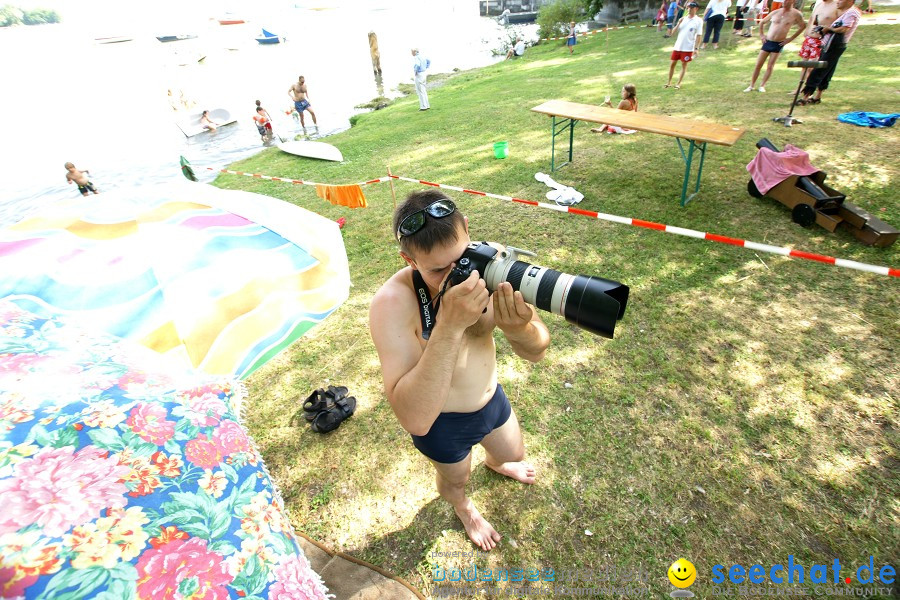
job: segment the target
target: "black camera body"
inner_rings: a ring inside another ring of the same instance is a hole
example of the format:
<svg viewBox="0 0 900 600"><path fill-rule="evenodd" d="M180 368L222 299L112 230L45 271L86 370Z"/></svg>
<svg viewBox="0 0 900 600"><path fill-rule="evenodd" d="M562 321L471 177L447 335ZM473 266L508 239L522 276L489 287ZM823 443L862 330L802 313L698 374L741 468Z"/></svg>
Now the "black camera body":
<svg viewBox="0 0 900 600"><path fill-rule="evenodd" d="M457 285L467 279L474 270L480 273L484 273L488 262L494 259L499 250L484 242L479 243L471 243L451 271L448 276L451 285Z"/></svg>
<svg viewBox="0 0 900 600"><path fill-rule="evenodd" d="M534 253L509 246L501 252L486 242L470 243L446 279L450 285L456 285L467 279L474 270L485 280L489 292L494 292L502 281L508 281L516 291L520 291L526 302L539 308L564 317L567 321L603 337L612 338L616 321L623 317L629 294L629 287L615 281L593 276L571 275L518 260L521 255L535 256Z"/></svg>

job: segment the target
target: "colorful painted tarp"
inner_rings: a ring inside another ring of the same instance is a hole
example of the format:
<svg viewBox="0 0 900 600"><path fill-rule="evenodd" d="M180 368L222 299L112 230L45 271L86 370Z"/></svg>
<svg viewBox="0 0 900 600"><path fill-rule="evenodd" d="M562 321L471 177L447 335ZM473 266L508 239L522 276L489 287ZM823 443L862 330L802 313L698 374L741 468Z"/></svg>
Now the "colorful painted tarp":
<svg viewBox="0 0 900 600"><path fill-rule="evenodd" d="M137 342L206 373L247 376L334 311L349 296L349 270L341 234L337 224L317 214L273 198L247 192L227 191L203 184L182 182L120 190L58 204L0 231L0 298L7 297L23 308L46 317L57 315Z"/></svg>
<svg viewBox="0 0 900 600"><path fill-rule="evenodd" d="M57 318L44 319L0 298L0 599L53 600L82 598L152 600L199 598L222 600L277 598L324 600L330 596L298 544L282 500L266 470L256 447L239 420L242 386L232 378L174 371L166 361L147 349L94 330L86 330Z"/></svg>

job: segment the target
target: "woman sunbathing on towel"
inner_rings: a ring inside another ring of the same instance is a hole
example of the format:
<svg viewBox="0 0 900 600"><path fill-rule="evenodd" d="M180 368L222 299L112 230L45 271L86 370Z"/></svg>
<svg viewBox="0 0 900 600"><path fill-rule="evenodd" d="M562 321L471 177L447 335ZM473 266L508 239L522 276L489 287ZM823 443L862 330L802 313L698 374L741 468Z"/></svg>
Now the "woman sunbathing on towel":
<svg viewBox="0 0 900 600"><path fill-rule="evenodd" d="M616 108L627 111L638 111L638 102L636 96L636 88L634 84L626 84L621 91L622 99ZM590 130L595 133L603 133L604 131L611 134L615 133L622 134L630 134L636 131L615 126L603 124L596 128ZM603 104L611 108L612 105L608 98Z"/></svg>

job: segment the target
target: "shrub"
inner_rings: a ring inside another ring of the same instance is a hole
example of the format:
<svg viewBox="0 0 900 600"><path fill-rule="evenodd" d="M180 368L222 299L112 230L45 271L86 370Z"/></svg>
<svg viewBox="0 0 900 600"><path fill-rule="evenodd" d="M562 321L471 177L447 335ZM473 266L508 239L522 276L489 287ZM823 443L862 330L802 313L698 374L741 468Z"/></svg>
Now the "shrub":
<svg viewBox="0 0 900 600"><path fill-rule="evenodd" d="M579 20L584 11L585 5L584 0L558 0L540 7L537 19L539 30L538 34L541 39L568 34L570 22Z"/></svg>
<svg viewBox="0 0 900 600"><path fill-rule="evenodd" d="M10 5L5 5L0 8L0 27L6 27L16 25L21 23L22 12L18 9Z"/></svg>
<svg viewBox="0 0 900 600"><path fill-rule="evenodd" d="M60 17L56 11L49 9L37 9L23 12L22 21L25 25L32 25L53 23L57 23L60 21Z"/></svg>

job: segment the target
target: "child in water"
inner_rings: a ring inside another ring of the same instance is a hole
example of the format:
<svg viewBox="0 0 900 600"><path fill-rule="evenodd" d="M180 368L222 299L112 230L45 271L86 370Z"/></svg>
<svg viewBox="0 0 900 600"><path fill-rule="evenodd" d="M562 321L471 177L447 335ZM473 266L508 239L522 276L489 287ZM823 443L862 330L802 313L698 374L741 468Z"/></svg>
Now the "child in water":
<svg viewBox="0 0 900 600"><path fill-rule="evenodd" d="M256 114L253 118L256 124L259 133L263 142L271 140L273 136L272 120L268 112L261 106L261 101L256 99Z"/></svg>
<svg viewBox="0 0 900 600"><path fill-rule="evenodd" d="M82 171L75 168L74 164L70 162L66 162L64 166L67 170L66 179L68 184L76 183L78 190L83 196L88 196L89 191L97 195L99 192L88 178L89 170L86 169Z"/></svg>

